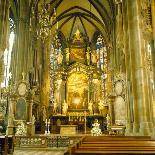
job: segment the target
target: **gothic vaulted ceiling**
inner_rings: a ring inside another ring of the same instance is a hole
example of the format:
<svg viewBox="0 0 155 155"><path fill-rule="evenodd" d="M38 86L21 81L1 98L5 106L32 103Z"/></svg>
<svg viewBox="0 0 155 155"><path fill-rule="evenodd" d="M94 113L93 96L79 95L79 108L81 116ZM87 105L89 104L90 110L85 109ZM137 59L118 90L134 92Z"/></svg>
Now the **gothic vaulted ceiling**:
<svg viewBox="0 0 155 155"><path fill-rule="evenodd" d="M90 41L91 41L96 31L97 32L101 32L106 41L107 41L111 40L113 23L114 23L114 4L113 0L45 0L47 2L46 3L50 4L50 11L51 17L54 12L54 7L56 11L56 18L58 22L58 26L60 31L63 33L66 39L70 39L77 29L79 29L83 34L84 35L88 37ZM37 6L41 5L44 1L44 0L31 0ZM55 22L53 26L53 28L55 28L57 24L57 22ZM10 0L13 2L17 4L17 0Z"/></svg>

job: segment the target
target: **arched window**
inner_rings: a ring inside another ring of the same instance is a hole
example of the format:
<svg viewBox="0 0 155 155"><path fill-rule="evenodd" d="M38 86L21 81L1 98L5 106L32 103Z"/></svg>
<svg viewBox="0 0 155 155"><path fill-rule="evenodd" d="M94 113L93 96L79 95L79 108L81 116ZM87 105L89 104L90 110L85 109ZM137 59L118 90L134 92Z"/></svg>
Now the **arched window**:
<svg viewBox="0 0 155 155"><path fill-rule="evenodd" d="M99 68L103 71L105 72L107 67L107 49L104 42L102 35L101 34L97 37L96 46L97 60L97 68Z"/></svg>
<svg viewBox="0 0 155 155"><path fill-rule="evenodd" d="M5 49L4 54L4 80L1 84L1 87L7 87L9 83L9 80L11 76L10 70L11 56L13 44L14 43L14 39L15 35L13 29L14 24L12 19L10 17L10 26L11 32L9 38L9 47Z"/></svg>

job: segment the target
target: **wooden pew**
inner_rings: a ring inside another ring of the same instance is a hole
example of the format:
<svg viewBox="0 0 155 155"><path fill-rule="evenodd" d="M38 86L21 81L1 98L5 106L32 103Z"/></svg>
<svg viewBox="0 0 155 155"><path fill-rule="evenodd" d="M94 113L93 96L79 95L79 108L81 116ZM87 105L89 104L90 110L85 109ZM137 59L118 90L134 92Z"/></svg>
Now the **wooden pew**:
<svg viewBox="0 0 155 155"><path fill-rule="evenodd" d="M4 135L2 136L0 136L0 154L5 155L7 155L8 151L8 137Z"/></svg>
<svg viewBox="0 0 155 155"><path fill-rule="evenodd" d="M67 155L92 155L92 154L96 155L98 154L102 155L109 154L107 155L114 154L112 155L117 154L155 154L155 141L150 138L152 137L145 137L127 136L97 136L99 137L91 136L87 136L83 138L82 141L77 144L74 148L69 150L66 154Z"/></svg>
<svg viewBox="0 0 155 155"><path fill-rule="evenodd" d="M14 150L14 136L13 135L9 135L8 138L8 152L9 154L13 154Z"/></svg>
<svg viewBox="0 0 155 155"><path fill-rule="evenodd" d="M9 154L13 154L14 150L14 136L10 136L2 135L4 136L0 136L0 154L5 155L7 155L9 152Z"/></svg>

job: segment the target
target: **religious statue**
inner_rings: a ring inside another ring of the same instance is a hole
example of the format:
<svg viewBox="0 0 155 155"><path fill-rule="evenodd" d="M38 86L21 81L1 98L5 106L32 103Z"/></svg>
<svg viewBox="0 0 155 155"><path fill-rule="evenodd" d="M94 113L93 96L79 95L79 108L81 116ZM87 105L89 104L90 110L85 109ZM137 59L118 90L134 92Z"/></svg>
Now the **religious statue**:
<svg viewBox="0 0 155 155"><path fill-rule="evenodd" d="M31 119L32 126L33 124L34 126L36 119L35 121L35 116L33 115Z"/></svg>
<svg viewBox="0 0 155 155"><path fill-rule="evenodd" d="M90 113L90 115L93 115L93 102L91 100L88 104L88 109Z"/></svg>
<svg viewBox="0 0 155 155"><path fill-rule="evenodd" d="M57 105L58 107L56 100L57 99L54 99L53 106L54 106L53 109L53 113L56 114L57 112Z"/></svg>
<svg viewBox="0 0 155 155"><path fill-rule="evenodd" d="M68 106L65 100L64 101L62 107L62 113L65 114L67 113L68 107Z"/></svg>
<svg viewBox="0 0 155 155"><path fill-rule="evenodd" d="M95 119L95 121L93 125L92 123L93 128L92 126L91 132L92 136L98 136L102 135L102 132L100 128L99 129L100 124L98 123L98 119Z"/></svg>
<svg viewBox="0 0 155 155"><path fill-rule="evenodd" d="M88 49L86 53L87 61L87 65L90 65L90 54Z"/></svg>
<svg viewBox="0 0 155 155"><path fill-rule="evenodd" d="M101 99L100 102L98 104L99 113L102 114L103 114L103 109L104 107Z"/></svg>
<svg viewBox="0 0 155 155"><path fill-rule="evenodd" d="M42 115L44 123L47 117L46 111L46 107L44 105L42 108Z"/></svg>
<svg viewBox="0 0 155 155"><path fill-rule="evenodd" d="M91 56L92 62L94 65L97 61L96 52L94 50Z"/></svg>
<svg viewBox="0 0 155 155"><path fill-rule="evenodd" d="M58 66L59 65L61 65L62 64L63 56L61 52L60 51L57 57Z"/></svg>
<svg viewBox="0 0 155 155"><path fill-rule="evenodd" d="M77 29L74 35L74 40L81 41L82 41L81 33L80 33L79 29Z"/></svg>
<svg viewBox="0 0 155 155"><path fill-rule="evenodd" d="M66 60L67 64L69 61L69 57L70 53L69 52L69 48L66 48Z"/></svg>
<svg viewBox="0 0 155 155"><path fill-rule="evenodd" d="M107 122L107 129L108 129L110 125L110 120L111 122L110 118L111 119L108 113L106 118Z"/></svg>

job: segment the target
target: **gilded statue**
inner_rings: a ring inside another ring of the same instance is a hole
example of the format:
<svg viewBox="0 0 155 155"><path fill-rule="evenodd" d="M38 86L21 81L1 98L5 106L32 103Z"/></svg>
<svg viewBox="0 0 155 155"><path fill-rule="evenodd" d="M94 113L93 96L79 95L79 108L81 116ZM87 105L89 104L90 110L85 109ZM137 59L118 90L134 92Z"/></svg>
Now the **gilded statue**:
<svg viewBox="0 0 155 155"><path fill-rule="evenodd" d="M97 62L97 58L96 53L97 52L93 51L91 57L93 65L94 64Z"/></svg>
<svg viewBox="0 0 155 155"><path fill-rule="evenodd" d="M90 57L89 48L86 53L87 63L87 65L90 65Z"/></svg>
<svg viewBox="0 0 155 155"><path fill-rule="evenodd" d="M64 99L64 101L62 107L62 113L65 114L66 114L68 109L68 105Z"/></svg>
<svg viewBox="0 0 155 155"><path fill-rule="evenodd" d="M61 65L63 60L63 56L61 52L60 52L57 57L58 66L59 65Z"/></svg>
<svg viewBox="0 0 155 155"><path fill-rule="evenodd" d="M81 34L79 30L80 29L77 29L74 36L74 40L82 41Z"/></svg>
<svg viewBox="0 0 155 155"><path fill-rule="evenodd" d="M58 107L56 100L54 98L53 107L53 112L54 114L57 113L57 105Z"/></svg>
<svg viewBox="0 0 155 155"><path fill-rule="evenodd" d="M42 108L42 114L43 120L45 123L45 121L47 117L46 108L44 105Z"/></svg>
<svg viewBox="0 0 155 155"><path fill-rule="evenodd" d="M69 52L69 48L66 48L66 60L67 64L69 61L69 57L70 53Z"/></svg>
<svg viewBox="0 0 155 155"><path fill-rule="evenodd" d="M93 115L93 102L91 100L88 104L88 108L90 115Z"/></svg>
<svg viewBox="0 0 155 155"><path fill-rule="evenodd" d="M100 102L98 104L99 113L102 114L103 114L103 109L104 107L101 99Z"/></svg>

